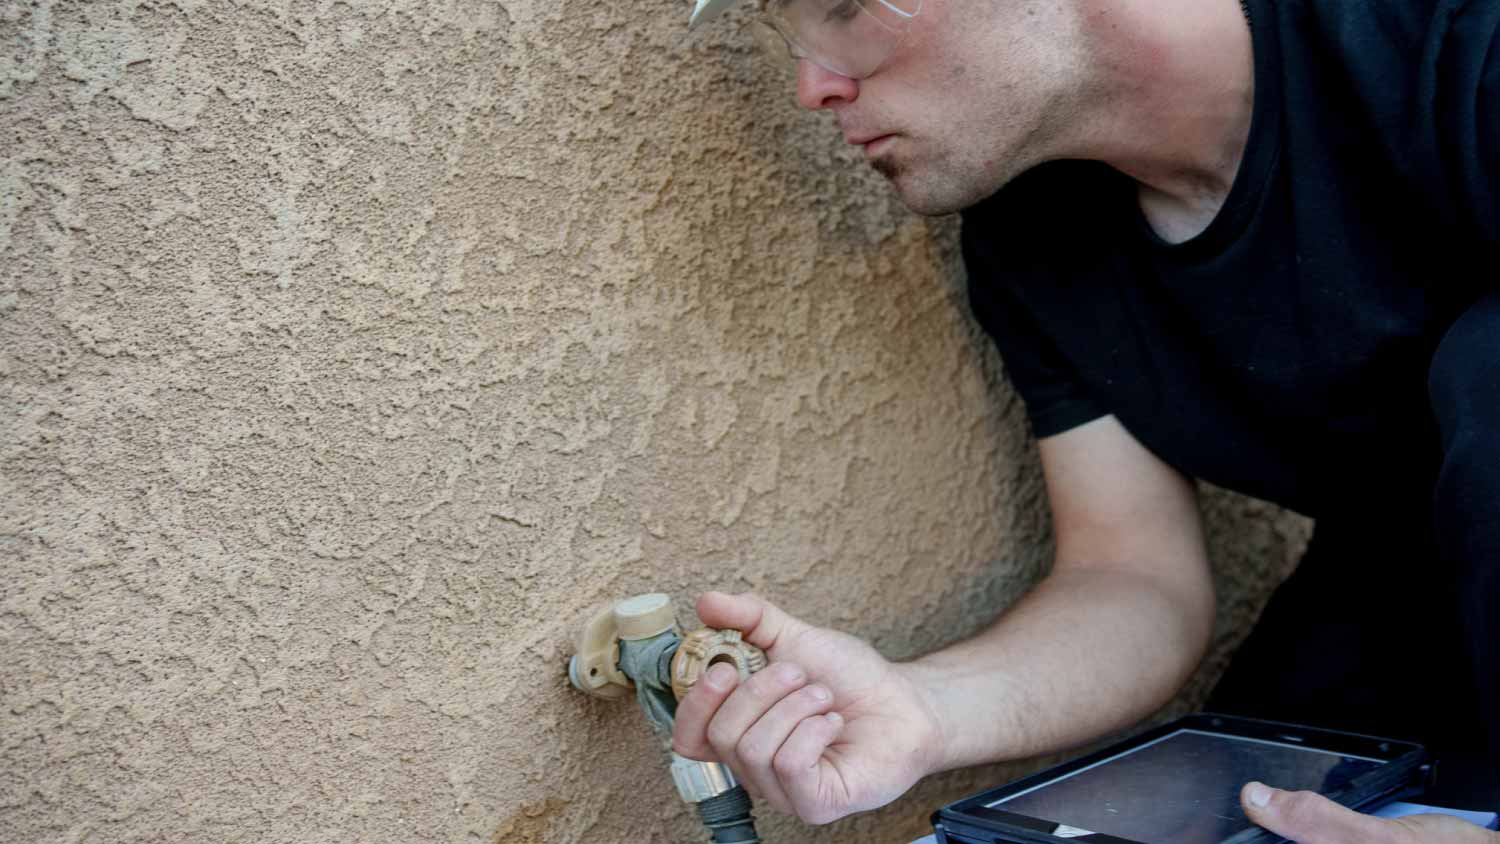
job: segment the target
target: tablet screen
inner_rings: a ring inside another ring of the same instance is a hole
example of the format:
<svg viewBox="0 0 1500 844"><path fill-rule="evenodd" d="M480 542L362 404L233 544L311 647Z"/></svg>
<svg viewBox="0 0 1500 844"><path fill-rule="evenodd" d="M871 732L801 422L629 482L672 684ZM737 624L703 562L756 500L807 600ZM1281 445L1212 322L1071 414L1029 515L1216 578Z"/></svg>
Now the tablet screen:
<svg viewBox="0 0 1500 844"><path fill-rule="evenodd" d="M1376 759L1335 753L1287 743L1183 729L992 803L987 806L1072 827L1053 833L1065 837L1097 832L1141 842L1170 841L1179 844L1215 844L1251 825L1238 805L1241 785L1253 779L1284 789L1328 792L1345 788L1350 780L1386 763Z"/></svg>

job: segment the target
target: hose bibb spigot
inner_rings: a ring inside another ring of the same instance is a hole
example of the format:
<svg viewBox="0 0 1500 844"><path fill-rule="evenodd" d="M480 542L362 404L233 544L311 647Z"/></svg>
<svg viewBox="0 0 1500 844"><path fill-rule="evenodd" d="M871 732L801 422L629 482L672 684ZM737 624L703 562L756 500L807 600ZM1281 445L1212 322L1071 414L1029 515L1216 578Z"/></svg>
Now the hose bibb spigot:
<svg viewBox="0 0 1500 844"><path fill-rule="evenodd" d="M570 681L577 689L600 698L622 698L633 692L647 719L669 748L677 704L711 665L727 662L736 669L742 682L767 664L763 651L743 641L739 631L703 628L684 635L678 625L667 594L653 593L628 598L595 615L584 627L568 667ZM692 760L671 751L670 772L682 800L695 805L715 844L754 844L758 841L750 811L752 802L726 765Z"/></svg>

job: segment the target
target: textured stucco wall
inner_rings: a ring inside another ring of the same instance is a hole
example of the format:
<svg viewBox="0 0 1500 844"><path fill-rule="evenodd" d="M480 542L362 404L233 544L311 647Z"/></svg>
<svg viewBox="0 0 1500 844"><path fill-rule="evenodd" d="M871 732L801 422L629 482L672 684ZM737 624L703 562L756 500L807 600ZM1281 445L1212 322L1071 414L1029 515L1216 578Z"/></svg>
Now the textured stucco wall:
<svg viewBox="0 0 1500 844"><path fill-rule="evenodd" d="M0 841L689 841L699 835L658 766L657 747L632 707L589 700L567 688L561 667L579 614L606 599L659 588L689 602L703 588L757 589L810 618L866 635L893 657L915 654L976 629L1033 580L1049 553L1041 486L1018 404L964 310L951 222L914 219L838 144L823 119L795 111L784 85L730 25L684 43L685 2L586 3L575 0L20 2L0 3L0 403L0 649ZM1302 525L1244 500L1215 494L1207 507L1226 592L1221 644L1231 643L1301 539ZM895 841L921 831L929 808L1014 768L939 777L882 813L813 831L781 818L762 823L770 841Z"/></svg>

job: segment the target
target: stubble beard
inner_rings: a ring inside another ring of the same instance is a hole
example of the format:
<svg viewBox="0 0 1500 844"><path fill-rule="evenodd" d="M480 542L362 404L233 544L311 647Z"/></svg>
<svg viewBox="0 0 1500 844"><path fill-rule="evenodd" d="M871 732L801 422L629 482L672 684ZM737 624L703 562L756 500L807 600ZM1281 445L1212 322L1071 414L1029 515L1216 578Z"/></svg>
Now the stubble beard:
<svg viewBox="0 0 1500 844"><path fill-rule="evenodd" d="M887 180L907 209L921 216L939 216L959 212L984 200L1032 165L1021 161L1018 156L1003 160L961 161L955 164L951 159L925 157L916 162L892 156L884 156L869 162L870 166Z"/></svg>
<svg viewBox="0 0 1500 844"><path fill-rule="evenodd" d="M914 170L907 164L889 157L869 161L871 168L887 179L902 203L909 211L922 216L940 216L960 211L982 200L989 192L979 187L979 183L958 185L936 177L926 169Z"/></svg>

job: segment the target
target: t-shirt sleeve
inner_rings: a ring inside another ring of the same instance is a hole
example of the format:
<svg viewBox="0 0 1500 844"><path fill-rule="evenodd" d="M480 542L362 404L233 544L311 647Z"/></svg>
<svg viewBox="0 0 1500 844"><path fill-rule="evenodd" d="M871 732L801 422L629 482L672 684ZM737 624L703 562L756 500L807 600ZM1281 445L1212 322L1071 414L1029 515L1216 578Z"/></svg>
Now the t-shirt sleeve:
<svg viewBox="0 0 1500 844"><path fill-rule="evenodd" d="M1038 438L1053 436L1108 414L1089 394L1050 338L1045 335L1011 286L1017 279L1003 277L1004 270L996 265L985 241L987 225L965 214L962 241L971 307L978 322L993 340L1001 357L1007 377L1025 402L1033 433Z"/></svg>

